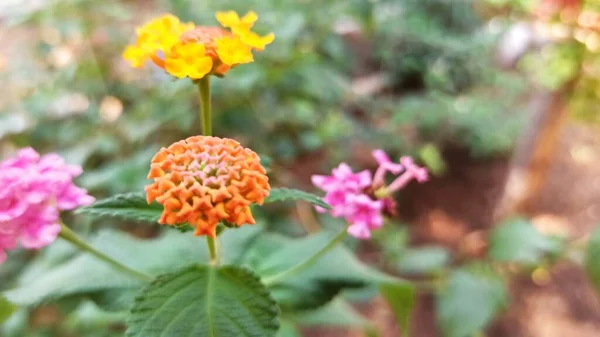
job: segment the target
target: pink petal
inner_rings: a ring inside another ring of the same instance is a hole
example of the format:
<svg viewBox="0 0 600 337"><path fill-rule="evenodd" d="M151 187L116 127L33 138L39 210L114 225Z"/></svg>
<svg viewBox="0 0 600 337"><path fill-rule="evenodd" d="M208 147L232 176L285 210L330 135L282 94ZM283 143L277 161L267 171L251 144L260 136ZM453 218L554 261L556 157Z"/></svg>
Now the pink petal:
<svg viewBox="0 0 600 337"><path fill-rule="evenodd" d="M6 250L16 249L18 242L24 247L30 249L38 249L48 245L55 241L61 227L58 223L60 210L72 209L93 203L94 198L88 195L86 191L76 186L72 179L82 173L81 167L66 164L63 158L56 154L49 154L41 156L31 148L26 148L21 150L13 157L0 162L0 186L2 186L0 193L0 252L2 260L6 258Z"/></svg>
<svg viewBox="0 0 600 337"><path fill-rule="evenodd" d="M332 170L333 177L340 179L344 179L353 174L351 167L348 164L344 163L340 163L340 165L336 168Z"/></svg>
<svg viewBox="0 0 600 337"><path fill-rule="evenodd" d="M368 239L371 237L371 233L369 229L366 226L358 224L353 224L355 225L350 225L347 230L348 233L354 237L360 239L365 240L363 239Z"/></svg>
<svg viewBox="0 0 600 337"><path fill-rule="evenodd" d="M392 162L391 161L391 160L387 154L381 149L377 149L372 152L372 154L373 156L379 165Z"/></svg>
<svg viewBox="0 0 600 337"><path fill-rule="evenodd" d="M358 178L358 183L360 188L365 188L369 187L372 183L372 181L371 172L368 170L364 170L356 174L357 180Z"/></svg>

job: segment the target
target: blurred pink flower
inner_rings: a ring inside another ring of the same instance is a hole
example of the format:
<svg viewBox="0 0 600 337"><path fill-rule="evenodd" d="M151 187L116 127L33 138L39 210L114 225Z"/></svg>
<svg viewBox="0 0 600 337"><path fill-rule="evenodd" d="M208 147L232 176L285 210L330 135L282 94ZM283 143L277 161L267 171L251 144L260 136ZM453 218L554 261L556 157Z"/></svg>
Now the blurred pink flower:
<svg viewBox="0 0 600 337"><path fill-rule="evenodd" d="M94 202L94 198L88 195L86 191L74 185L72 179L82 173L81 166L67 165L58 154L50 154L41 156L31 148L26 148L19 151L15 156L0 163L0 229L0 264L6 259L6 250L15 249L19 243L27 249L39 249L53 242L56 238L61 228L59 221L59 210L71 210Z"/></svg>
<svg viewBox="0 0 600 337"><path fill-rule="evenodd" d="M412 179L416 179L420 183L426 182L428 179L428 172L426 168L420 167L416 165L411 157L404 156L400 160L400 162L405 169L405 171L394 181L387 187L388 192L392 193L402 188L408 184Z"/></svg>
<svg viewBox="0 0 600 337"><path fill-rule="evenodd" d="M343 189L344 190L359 192L363 189L368 187L372 184L371 173L367 169L358 173L353 173L352 169L345 163L341 163L338 167L333 169L331 176L313 175L312 180L313 184L326 192Z"/></svg>
<svg viewBox="0 0 600 337"><path fill-rule="evenodd" d="M345 163L341 163L338 167L333 169L331 176L313 175L311 179L314 185L326 192L324 201L332 207L331 214L336 217L341 217L345 216L347 205L347 199L349 195L362 193L362 190L370 186L372 182L371 174L367 169L358 173L353 173L352 169ZM325 213L325 209L317 207L317 211Z"/></svg>
<svg viewBox="0 0 600 337"><path fill-rule="evenodd" d="M390 172L393 174L398 174L402 172L405 168L399 163L394 163L384 151L380 149L372 151L372 154L379 166L376 172L373 181L373 185L378 186L382 185L386 182L384 180L386 172Z"/></svg>
<svg viewBox="0 0 600 337"><path fill-rule="evenodd" d="M324 201L331 206L331 215L335 217L342 217L349 223L348 234L360 239L367 239L371 237L371 231L382 227L384 222L384 214L393 215L395 203L392 198L391 193L401 189L413 179L424 183L428 178L427 169L417 166L410 157L402 157L399 163L394 163L383 150L377 149L372 154L379 165L373 180L370 171L366 170L356 173L345 163L341 163L337 168L333 169L331 176L313 175L312 180L313 184L325 192ZM384 177L389 172L398 176L394 182L386 187ZM326 212L327 210L316 206L318 212Z"/></svg>
<svg viewBox="0 0 600 337"><path fill-rule="evenodd" d="M350 225L348 229L348 233L359 239L367 239L371 237L371 230L378 229L383 226L383 218L382 214L383 206L383 201L379 200L373 200L368 196L364 194L360 194L358 195L352 195L348 197L348 209L345 215L346 222L347 220Z"/></svg>

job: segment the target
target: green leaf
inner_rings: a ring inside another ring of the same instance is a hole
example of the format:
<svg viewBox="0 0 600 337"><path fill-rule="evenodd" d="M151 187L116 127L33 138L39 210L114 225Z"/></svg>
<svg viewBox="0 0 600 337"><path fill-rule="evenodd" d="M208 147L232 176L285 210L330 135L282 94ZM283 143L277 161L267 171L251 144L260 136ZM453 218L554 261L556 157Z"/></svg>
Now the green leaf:
<svg viewBox="0 0 600 337"><path fill-rule="evenodd" d="M430 144L426 144L419 149L419 157L433 174L439 176L445 173L447 169L447 166L444 160L442 155L437 147L433 144L429 143Z"/></svg>
<svg viewBox="0 0 600 337"><path fill-rule="evenodd" d="M385 275L363 264L350 252L343 245L339 245L327 253L313 265L298 275L271 286L271 291L281 307L285 310L305 310L317 308L329 302L344 289L352 289L363 288L380 280L387 279ZM260 236L244 256L243 263L263 277L270 277L303 261L327 244L332 238L334 234L326 232L322 232L314 235L298 239L294 239L272 234Z"/></svg>
<svg viewBox="0 0 600 337"><path fill-rule="evenodd" d="M76 330L81 333L86 332L86 336L91 333L101 330L105 330L110 329L111 326L119 325L123 325L127 316L128 312L124 311L118 312L108 312L103 310L92 302L88 301L83 301L65 320L64 325L68 326L70 330Z"/></svg>
<svg viewBox="0 0 600 337"><path fill-rule="evenodd" d="M491 234L489 245L489 256L497 261L508 262L516 262L528 264L538 264L545 255L551 253L556 253L562 249L563 244L555 238L548 237L543 235L538 231L527 221L523 219L511 219L501 224L495 228Z"/></svg>
<svg viewBox="0 0 600 337"><path fill-rule="evenodd" d="M448 264L450 260L450 255L448 251L442 247L432 246L430 247L420 247L406 250L400 258L399 262L397 263L399 272L414 274L428 274L438 272Z"/></svg>
<svg viewBox="0 0 600 337"><path fill-rule="evenodd" d="M508 299L506 288L503 279L493 271L490 267L478 266L473 268L456 270L450 275L446 289L437 298L437 319L444 332L445 337L469 337L485 328L500 310L506 307Z"/></svg>
<svg viewBox="0 0 600 337"><path fill-rule="evenodd" d="M362 330L365 336L372 337L378 337L379 335L376 329L370 321L361 315L347 302L339 298L334 300L325 306L316 310L299 312L291 315L290 320L300 327L349 327L358 328Z"/></svg>
<svg viewBox="0 0 600 337"><path fill-rule="evenodd" d="M415 299L416 293L415 288L410 282L400 281L394 282L388 281L390 282L382 282L379 286L380 293L390 306L396 318L396 320L402 331L406 332L410 331L408 329L411 311L415 303Z"/></svg>
<svg viewBox="0 0 600 337"><path fill-rule="evenodd" d="M353 307L346 302L340 299L336 299L325 306L316 310L301 312L291 317L293 321L304 327L318 326L333 327L365 327L370 326L370 322L359 314Z"/></svg>
<svg viewBox="0 0 600 337"><path fill-rule="evenodd" d="M306 192L300 190L285 188L273 188L267 198L266 197L265 203L269 203L281 201L304 201L312 204L326 209L332 208L320 198L316 195Z"/></svg>
<svg viewBox="0 0 600 337"><path fill-rule="evenodd" d="M276 337L302 337L295 324L292 322L285 320L281 319L281 326L278 332L277 333Z"/></svg>
<svg viewBox="0 0 600 337"><path fill-rule="evenodd" d="M223 337L274 337L279 327L277 306L267 290L261 283L259 278L247 269L234 266L215 267L195 265L174 273L162 275L142 290L135 303L127 322L128 327L127 336L137 337L200 336Z"/></svg>
<svg viewBox="0 0 600 337"><path fill-rule="evenodd" d="M28 279L14 289L7 290L4 294L11 302L21 306L31 306L68 296L82 294L93 294L102 306L112 310L128 308L126 289L136 289L143 285L139 280L130 278L129 276L115 271L112 267L88 254L81 254L58 265L33 279ZM171 272L187 265L201 261L208 261L208 253L203 241L189 233L185 234L174 231L166 231L164 235L156 239L150 240L137 239L126 233L112 230L103 230L90 242L94 247L130 267L154 275ZM244 226L235 231L227 231L220 236L222 245L228 248L223 251L222 259L224 263L237 264L262 230L260 226ZM102 292L116 292L126 292L119 294L102 294Z"/></svg>
<svg viewBox="0 0 600 337"><path fill-rule="evenodd" d="M0 296L0 325L2 324L12 316L15 312L17 308L17 307L2 296Z"/></svg>
<svg viewBox="0 0 600 337"><path fill-rule="evenodd" d="M128 193L116 195L107 199L101 200L88 207L80 208L77 213L89 215L94 218L115 218L121 220L143 223L153 224L157 224L163 210L162 206L156 203L148 204L144 193Z"/></svg>
<svg viewBox="0 0 600 337"><path fill-rule="evenodd" d="M600 228L597 228L591 237L587 245L584 263L584 266L588 276L594 286L599 293L600 291Z"/></svg>

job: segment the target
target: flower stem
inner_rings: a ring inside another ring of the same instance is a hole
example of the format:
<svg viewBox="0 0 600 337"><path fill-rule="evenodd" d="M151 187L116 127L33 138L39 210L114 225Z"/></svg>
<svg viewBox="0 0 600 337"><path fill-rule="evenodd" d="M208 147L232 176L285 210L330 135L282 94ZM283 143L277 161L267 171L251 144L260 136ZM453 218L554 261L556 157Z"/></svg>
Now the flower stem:
<svg viewBox="0 0 600 337"><path fill-rule="evenodd" d="M120 271L135 277L136 278L143 281L150 281L154 278L142 272L132 269L117 261L93 247L69 228L65 224L61 223L61 232L58 234L61 238L67 241L82 251L84 251L91 254L95 257L109 264L114 268Z"/></svg>
<svg viewBox="0 0 600 337"><path fill-rule="evenodd" d="M207 237L206 236L209 253L210 259L210 265L215 266L216 266L220 264L220 257L218 245L218 238L212 238L208 236Z"/></svg>
<svg viewBox="0 0 600 337"><path fill-rule="evenodd" d="M211 103L210 80L210 76L206 76L198 81L198 87L200 99L200 114L202 126L202 132L204 136L212 136L212 126Z"/></svg>
<svg viewBox="0 0 600 337"><path fill-rule="evenodd" d="M303 271L312 265L332 249L344 240L347 236L347 229L345 228L337 234L333 239L322 248L310 257L304 261L290 268L272 276L263 279L263 283L268 286L278 283L287 278L294 276Z"/></svg>
<svg viewBox="0 0 600 337"><path fill-rule="evenodd" d="M197 82L200 99L200 117L202 125L202 132L204 136L212 136L212 124L211 101L210 80L210 76L206 76ZM207 236L207 242L210 258L210 264L214 266L219 265L220 261L220 254L218 244L218 238L212 238Z"/></svg>

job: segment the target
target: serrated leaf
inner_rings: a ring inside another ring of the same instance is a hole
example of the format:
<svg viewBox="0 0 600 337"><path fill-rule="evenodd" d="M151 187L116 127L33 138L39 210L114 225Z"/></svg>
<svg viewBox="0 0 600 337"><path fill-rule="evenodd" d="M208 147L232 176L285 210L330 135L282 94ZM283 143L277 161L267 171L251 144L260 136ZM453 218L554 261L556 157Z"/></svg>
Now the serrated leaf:
<svg viewBox="0 0 600 337"><path fill-rule="evenodd" d="M506 262L516 262L528 264L539 264L546 254L558 252L564 246L557 239L545 236L535 229L529 222L524 219L511 219L497 226L491 233L489 245L489 253L490 257L497 261Z"/></svg>
<svg viewBox="0 0 600 337"><path fill-rule="evenodd" d="M399 281L393 282L389 281L380 283L379 288L380 293L387 302L394 314L401 331L406 332L408 331L410 317L415 301L416 291L414 286L410 282Z"/></svg>
<svg viewBox="0 0 600 337"><path fill-rule="evenodd" d="M489 267L461 269L455 271L450 275L446 289L438 295L437 304L437 319L446 337L469 337L485 328L498 313L507 305L508 297L505 284L502 278Z"/></svg>
<svg viewBox="0 0 600 337"><path fill-rule="evenodd" d="M0 325L2 324L12 316L15 312L17 308L17 307L2 296L0 296Z"/></svg>
<svg viewBox="0 0 600 337"><path fill-rule="evenodd" d="M332 208L320 198L316 195L306 192L300 190L285 188L273 188L270 193L268 197L266 198L265 203L269 203L281 201L304 201L312 204L326 209Z"/></svg>
<svg viewBox="0 0 600 337"><path fill-rule="evenodd" d="M105 263L87 254L83 253L49 270L35 279L24 282L15 288L3 293L12 302L21 306L32 306L62 297L80 294L98 294L105 291L122 291L139 288L143 283L124 274L117 272ZM90 242L94 247L130 267L154 275L170 272L189 264L208 260L207 250L201 239L190 234L185 234L174 231L168 231L161 237L151 240L137 239L126 233L110 230L103 230ZM226 231L220 238L222 244L229 248L223 251L222 260L226 263L238 263L262 229L258 226L245 226L235 231ZM105 307L117 309L129 306L116 293L113 298L103 298Z"/></svg>
<svg viewBox="0 0 600 337"><path fill-rule="evenodd" d="M144 193L128 193L124 194L119 194L109 198L98 201L90 206L78 209L76 213L85 214L97 219L114 218L121 220L143 223L153 224L157 224L163 210L162 206L156 203L148 204Z"/></svg>
<svg viewBox="0 0 600 337"><path fill-rule="evenodd" d="M258 277L248 270L237 266L214 267L203 265L195 265L174 273L162 275L142 290L136 300L130 316L127 321L128 328L127 335L132 337L199 336L222 337L274 337L279 327L278 318L278 309L276 303L271 297L268 290L262 285Z"/></svg>
<svg viewBox="0 0 600 337"><path fill-rule="evenodd" d="M598 227L592 235L588 243L586 250L584 262L584 266L588 277L598 292L600 292L600 229Z"/></svg>

